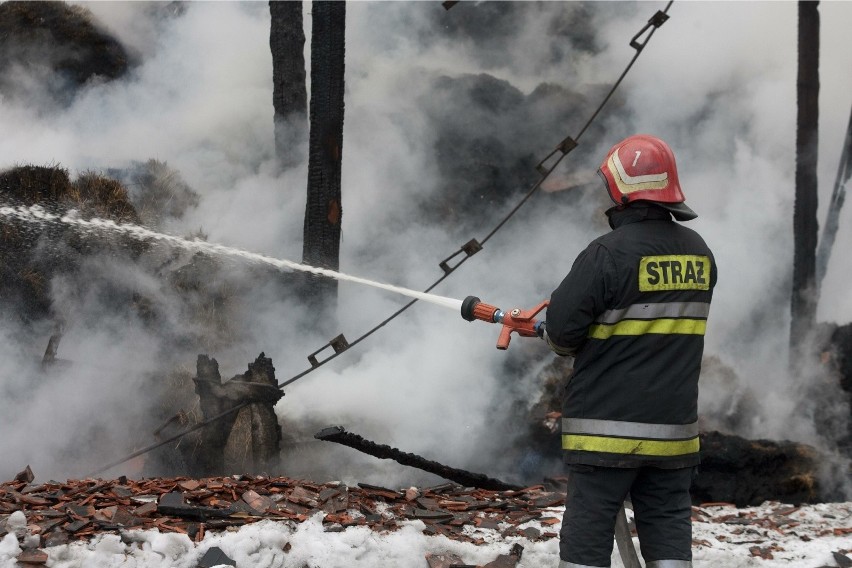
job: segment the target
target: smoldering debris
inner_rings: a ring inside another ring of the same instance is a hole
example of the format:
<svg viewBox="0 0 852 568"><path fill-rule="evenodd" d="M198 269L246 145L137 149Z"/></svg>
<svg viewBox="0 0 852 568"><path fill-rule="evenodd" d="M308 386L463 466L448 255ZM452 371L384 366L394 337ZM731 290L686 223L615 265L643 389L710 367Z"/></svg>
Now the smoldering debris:
<svg viewBox="0 0 852 568"><path fill-rule="evenodd" d="M454 482L469 486L492 490L517 490L521 487L485 475L450 467L435 461L426 459L420 456L393 448L389 446L369 441L358 435L348 432L340 426L332 426L315 433L315 438L345 445L381 459L392 459L403 465L414 467L441 476Z"/></svg>
<svg viewBox="0 0 852 568"><path fill-rule="evenodd" d="M80 305L94 295L100 304L97 316L121 314L164 338L171 351L215 350L234 342L239 324L235 308L238 296L252 285L250 277L274 274L286 293L288 276L268 267L249 266L236 270L210 255L154 246L142 239L100 231L79 230L62 223L19 222L7 217L0 227L0 301L9 320L37 326L46 322L50 328L74 325L70 313L81 313ZM50 214L77 216L142 227L143 218L155 225L180 217L197 203L198 194L183 181L179 172L154 159L133 168L109 171L132 185L130 189L120 180L93 171L83 172L72 179L67 170L59 166L23 165L0 172L0 200L9 207L38 207ZM199 230L188 238L204 241L205 235Z"/></svg>
<svg viewBox="0 0 852 568"><path fill-rule="evenodd" d="M160 160L151 159L144 162L134 162L125 168L111 168L106 171L107 175L120 181L127 189L129 197L138 213L140 222L147 227L158 228L166 221L182 218L188 211L198 206L201 195L188 185L179 171Z"/></svg>
<svg viewBox="0 0 852 568"><path fill-rule="evenodd" d="M557 84L541 84L528 95L506 80L484 74L455 77L443 76L436 78L421 97L421 107L436 131L435 149L438 170L444 181L436 191L418 204L418 208L430 221L450 227L466 224L473 210L484 216L499 216L530 184L530 176L539 161L551 148L555 137L564 136L564 132L554 133L551 124L569 124L579 116L590 116L605 97L609 85L596 85L581 93ZM576 163L591 163L596 159L591 146L578 147L572 158ZM608 113L619 115L623 102L617 95L607 106ZM596 176L577 185L576 189L592 186L598 181ZM588 136L602 135L602 127L594 123ZM566 176L561 168L554 177ZM526 152L519 152L517 148L526 148Z"/></svg>
<svg viewBox="0 0 852 568"><path fill-rule="evenodd" d="M46 111L55 105L70 105L77 91L89 81L111 81L124 76L130 68L131 58L122 44L103 29L85 7L60 2L11 1L0 4L0 91L8 97L34 104L41 103L41 110Z"/></svg>
<svg viewBox="0 0 852 568"><path fill-rule="evenodd" d="M428 551L419 565L423 568L445 568L449 565L500 568L515 567L522 556L525 544L558 540L564 485L531 486L515 491L493 491L467 488L451 483L433 487L391 489L363 484L346 484L336 481L321 483L282 477L236 475L198 479L179 477L138 480L123 478L111 480L91 479L33 484L20 475L18 480L0 483L0 538L11 539L18 545L13 557L22 564L39 566L49 562L48 549L70 543L91 542L99 535L115 535L128 547L146 542L143 531L182 535L197 546L209 535L224 533L266 520L292 526L318 521L323 532L341 532L353 527L365 527L379 536L394 532L417 520L419 531L428 536L441 535L456 542L484 545L500 540L514 543L488 563L466 564L464 555ZM849 565L849 549L841 546L852 533L848 506L832 509L766 502L761 507L741 510L726 502L707 502L692 507L693 548L698 559L710 551L734 553L730 547L747 546L737 553L760 559L788 558L796 554L794 542L811 541L836 542L826 549L839 567ZM280 543L285 555L300 545L286 540ZM220 548L210 547L211 556L227 563Z"/></svg>
<svg viewBox="0 0 852 568"><path fill-rule="evenodd" d="M764 440L750 440L717 432L702 432L700 436L701 448L701 465L691 490L694 502L721 501L734 503L738 506L758 505L769 500L776 500L788 503L812 503L837 500L830 487L820 483L821 456L813 447L799 443Z"/></svg>
<svg viewBox="0 0 852 568"><path fill-rule="evenodd" d="M133 260L144 250L144 244L124 239L86 239L74 231L58 226L35 227L4 222L0 231L0 297L9 313L16 313L23 321L36 321L56 315L57 311L52 304L50 283L53 279L63 275L72 276L78 272L84 259L99 254L110 254ZM4 202L19 205L39 205L49 208L74 209L85 215L100 216L120 222L135 223L139 220L124 187L117 181L92 172L86 173L72 181L67 170L57 167L26 165L13 168L0 173L0 197Z"/></svg>
<svg viewBox="0 0 852 568"><path fill-rule="evenodd" d="M24 513L31 537L28 548L52 546L108 532L123 534L128 530L154 529L185 534L199 543L206 531L217 531L265 520L303 522L315 515L321 515L327 531L338 531L351 526L366 526L378 532L393 531L405 520L419 520L425 524L424 534L440 534L461 542L484 543L482 531L499 530L504 537L522 535L531 540L545 540L557 537L557 532L520 527L535 519L544 527L556 525L560 520L551 509L562 505L564 498L564 480L552 480L551 484L501 491L470 488L453 483L427 488L411 488L396 490L365 484L350 486L340 482L319 483L283 477L236 476L197 478L182 477L135 480L122 477L114 480L88 479L32 484L24 478L0 484L0 537L5 535L10 515Z"/></svg>

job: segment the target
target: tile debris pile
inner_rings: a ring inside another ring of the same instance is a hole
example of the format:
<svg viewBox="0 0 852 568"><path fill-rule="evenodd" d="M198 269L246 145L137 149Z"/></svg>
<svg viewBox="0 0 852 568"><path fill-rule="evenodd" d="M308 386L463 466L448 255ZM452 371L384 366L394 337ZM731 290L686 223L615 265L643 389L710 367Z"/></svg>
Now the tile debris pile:
<svg viewBox="0 0 852 568"><path fill-rule="evenodd" d="M561 507L564 500L564 479L549 480L548 484L507 491L494 491L463 487L453 483L422 489L394 490L366 484L350 487L340 482L318 483L282 477L236 476L200 479L182 477L133 480L124 477L114 480L88 479L32 484L32 475L22 471L13 481L0 483L0 538L17 529L24 549L17 561L31 566L46 562L47 556L42 549L108 532L124 534L131 530L149 530L184 533L197 544L207 531L220 531L262 520L302 522L319 512L327 532L341 531L351 526L367 526L378 532L392 531L408 520L422 520L426 535L443 535L458 541L483 544L487 541L477 534L477 530L498 530L504 537L523 536L530 540L544 540L558 537L557 530L546 530L561 523L561 513L549 509ZM520 549L498 562L493 568L514 566L520 558ZM445 568L440 558L427 558L431 568ZM533 520L544 529L520 526ZM463 566L453 558L452 566Z"/></svg>
<svg viewBox="0 0 852 568"><path fill-rule="evenodd" d="M22 546L17 565L30 568L47 565L47 548L110 533L132 540L132 531L153 529L163 533L182 533L197 544L204 539L205 532L216 533L262 520L300 523L319 514L326 532L339 532L354 526L364 526L378 532L392 532L411 520L423 521L423 532L477 545L493 543L495 538L523 537L521 542L558 539L565 478L547 480L544 484L516 490L500 491L466 488L452 482L429 488L390 489L364 484L350 487L340 482L318 483L284 477L237 476L197 479L182 477L133 480L122 477L114 480L90 479L35 483L28 469L9 482L0 483L0 539L13 532ZM747 550L751 556L765 560L783 559L794 551L793 541L840 537L832 553L837 566L852 566L852 506L821 510L821 504L800 508L767 501L763 506L743 510L726 503L706 503L693 508L695 554ZM474 568L453 554L427 554L428 568ZM488 568L515 568L524 549L517 543L511 551L484 565ZM227 563L208 556L222 553L214 546L198 566Z"/></svg>

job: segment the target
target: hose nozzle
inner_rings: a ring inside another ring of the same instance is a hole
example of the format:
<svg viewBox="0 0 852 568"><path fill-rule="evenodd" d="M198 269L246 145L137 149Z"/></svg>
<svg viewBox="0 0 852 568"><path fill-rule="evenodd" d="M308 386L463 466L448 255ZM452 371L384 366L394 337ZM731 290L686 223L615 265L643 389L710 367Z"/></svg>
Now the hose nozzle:
<svg viewBox="0 0 852 568"><path fill-rule="evenodd" d="M462 318L468 321L480 320L490 323L496 323L495 315L501 311L497 307L483 303L478 297L472 296L468 296L463 300L461 308L461 314Z"/></svg>
<svg viewBox="0 0 852 568"><path fill-rule="evenodd" d="M497 348L503 350L508 348L511 333L515 332L522 336L532 337L537 335L535 328L537 322L533 317L548 306L548 301L543 302L531 310L526 311L516 308L506 313L497 307L481 302L479 298L474 296L468 296L463 300L461 308L461 316L468 321L480 320L490 323L499 323L503 325L497 344Z"/></svg>

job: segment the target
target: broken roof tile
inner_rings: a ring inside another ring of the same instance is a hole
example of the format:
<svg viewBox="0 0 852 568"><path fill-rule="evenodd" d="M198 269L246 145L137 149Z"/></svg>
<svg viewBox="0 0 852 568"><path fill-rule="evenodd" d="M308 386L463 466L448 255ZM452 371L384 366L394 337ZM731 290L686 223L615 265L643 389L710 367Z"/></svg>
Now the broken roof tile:
<svg viewBox="0 0 852 568"><path fill-rule="evenodd" d="M340 482L316 483L282 477L229 476L194 480L185 477L111 480L89 479L31 485L21 481L0 483L0 512L25 510L31 534L39 534L45 547L106 532L124 534L127 527L185 533L193 540L203 539L204 531L215 531L267 519L301 522L321 511L326 528L366 525L376 531L395 531L403 520L419 520L426 524L426 534L445 535L460 542L484 542L481 536L468 531L500 530L501 526L521 537L526 533L516 527L526 521L542 517L541 506L563 498L539 485L516 491L497 491L466 487L451 482L425 489L410 488L397 491L375 485L363 484L350 488ZM556 538L556 533L527 530L526 535L540 539ZM558 524L559 520L551 515L546 525Z"/></svg>

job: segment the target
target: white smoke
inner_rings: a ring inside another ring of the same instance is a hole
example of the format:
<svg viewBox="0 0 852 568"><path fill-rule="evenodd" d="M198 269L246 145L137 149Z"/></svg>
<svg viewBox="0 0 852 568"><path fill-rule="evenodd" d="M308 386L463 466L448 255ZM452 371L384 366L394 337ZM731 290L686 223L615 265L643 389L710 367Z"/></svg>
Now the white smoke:
<svg viewBox="0 0 852 568"><path fill-rule="evenodd" d="M593 172L604 152L620 138L636 131L660 135L674 147L688 202L700 215L691 225L703 234L717 256L720 275L707 337L707 351L734 368L749 388L767 394L749 434L816 442L818 437L797 414L786 364L795 154L796 3L675 3L613 100L598 119L608 135L586 134L577 153L566 157L563 173ZM175 235L203 229L210 241L300 261L306 165L277 175L274 168L268 7L266 3L188 3L183 14L170 15L142 3L83 3L141 62L126 79L87 87L69 108L46 117L27 107L0 100L2 168L21 163L57 163L74 171L122 166L155 157L174 167L201 196L200 207L164 228ZM513 6L518 15L510 27L492 29L493 40L441 33L453 18L487 16L492 4L463 2L447 12L437 3L356 3L347 4L346 114L343 147L343 229L341 271L420 290L442 275L437 263L470 238L482 238L500 218L463 211L464 227L439 227L418 216L417 207L441 185L437 133L420 103L435 77L488 72L528 94L547 81L591 94L587 87L612 84L634 53L628 41L664 3L533 3ZM483 468L505 449L499 436L513 396L536 402L535 364L550 357L540 344L516 339L507 353L495 351L496 327L464 322L457 314L426 304L417 306L333 362L288 387L278 409L286 429L339 423L366 437L458 467ZM587 242L603 231L604 195L539 194L479 252L434 292L459 299L471 294L503 307L530 306L549 296ZM325 343L295 299L279 297L271 283L257 282L242 301L243 341L211 356L219 360L224 378L239 372L262 351L272 358L280 381L308 368L305 356ZM821 3L820 198L825 203L833 181L850 106L850 56L844 35L852 18L852 3ZM393 485L419 479L416 472L314 441L284 459L284 473L328 474ZM69 329L59 355L83 361L106 358L126 370L123 354L133 350L134 376L144 376L163 346L129 322L105 335L90 327ZM339 327L351 341L408 300L350 284L340 284ZM39 450L50 433L24 434L23 413L5 421L0 449L10 462L0 475L31 462L38 475L71 475L62 462ZM837 247L823 288L819 317L845 323L852 320L852 302L845 284L850 262ZM548 125L526 151L541 157L567 135L575 135L589 116L579 112L567 122ZM133 409L126 383L88 374L106 399L95 405ZM52 396L36 390L32 410L48 411L76 386L67 379ZM27 376L20 354L3 347L4 377ZM68 425L89 411L82 395L61 415ZM100 309L96 302L74 303L78 321L92 321ZM596 44L582 50L554 32L564 28ZM306 58L309 62L310 4L305 2ZM848 214L843 215L837 243L849 238ZM507 362L517 376L511 394L505 385ZM195 354L188 353L184 365L193 367ZM69 439L58 435L55 447Z"/></svg>

